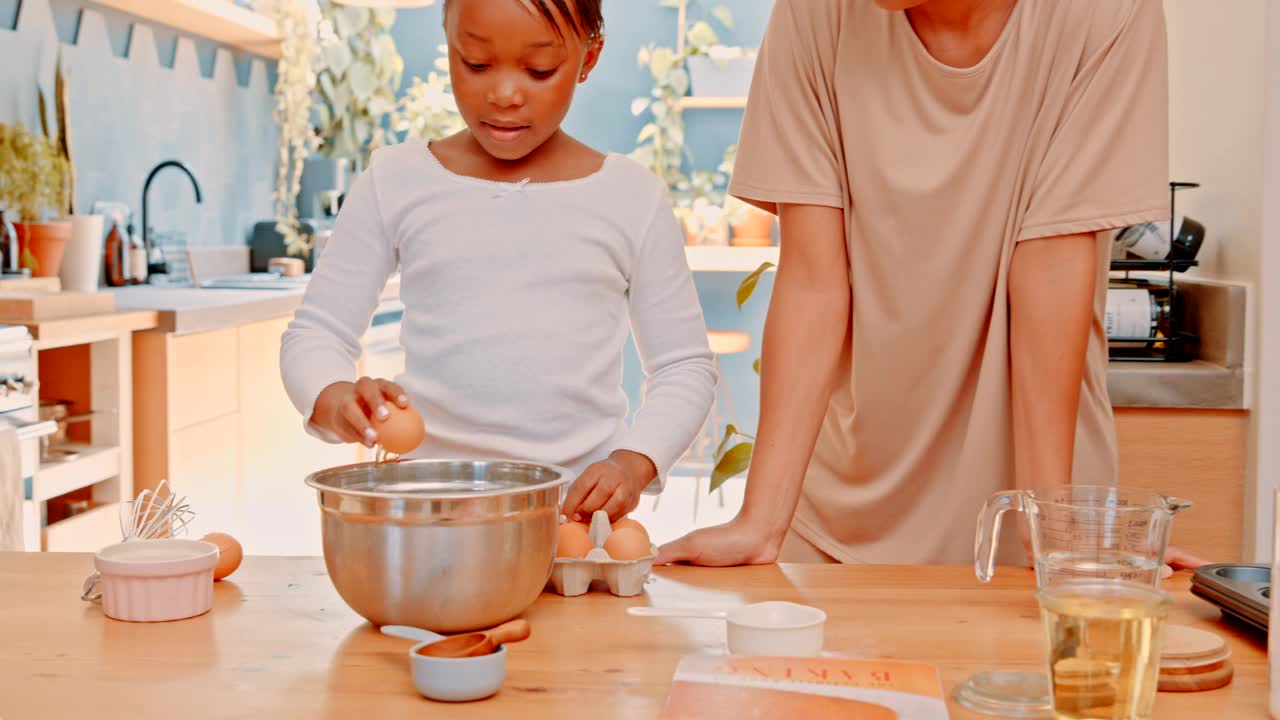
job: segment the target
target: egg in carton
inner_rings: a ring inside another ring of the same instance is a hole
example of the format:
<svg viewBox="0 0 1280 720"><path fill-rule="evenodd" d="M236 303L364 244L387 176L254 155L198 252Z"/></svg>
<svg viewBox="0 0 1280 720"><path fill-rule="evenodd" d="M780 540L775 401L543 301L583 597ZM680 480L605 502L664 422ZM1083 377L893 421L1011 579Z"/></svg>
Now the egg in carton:
<svg viewBox="0 0 1280 720"><path fill-rule="evenodd" d="M558 594L571 597L585 594L595 580L603 581L614 596L631 597L641 594L651 572L659 548L650 543L648 555L632 560L618 560L611 557L604 547L613 530L606 511L600 510L593 514L589 530L592 548L582 559L559 557L555 558L549 585Z"/></svg>

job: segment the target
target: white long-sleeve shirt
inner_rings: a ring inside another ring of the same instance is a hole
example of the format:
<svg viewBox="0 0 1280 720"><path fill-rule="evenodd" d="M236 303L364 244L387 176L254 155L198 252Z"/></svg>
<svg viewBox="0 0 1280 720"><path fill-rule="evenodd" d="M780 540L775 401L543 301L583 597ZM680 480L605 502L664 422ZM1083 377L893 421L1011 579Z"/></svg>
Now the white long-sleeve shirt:
<svg viewBox="0 0 1280 720"><path fill-rule="evenodd" d="M280 361L284 383L309 432L335 442L308 422L320 391L336 381L354 381L361 343L388 277L399 269L405 370L397 379L426 420L426 440L410 457L465 457L521 460L562 466L576 474L620 448L650 457L660 473L647 492L660 491L666 474L691 444L709 413L717 381L701 309L683 250L683 237L661 181L634 161L612 153L591 176L563 182L501 183L456 174L443 167L425 142L410 142L376 151L369 169L353 183L328 244L318 259L302 303L283 338ZM645 400L627 427L628 402L621 385L624 347L630 328L646 375Z"/></svg>

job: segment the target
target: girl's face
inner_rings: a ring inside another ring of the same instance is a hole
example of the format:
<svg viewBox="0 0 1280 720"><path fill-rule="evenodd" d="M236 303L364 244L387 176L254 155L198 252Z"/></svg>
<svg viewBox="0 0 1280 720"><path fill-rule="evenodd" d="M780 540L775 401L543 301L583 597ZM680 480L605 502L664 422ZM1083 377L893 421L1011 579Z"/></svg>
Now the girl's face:
<svg viewBox="0 0 1280 720"><path fill-rule="evenodd" d="M603 42L577 36L567 18L559 18L561 32L556 32L530 0L450 0L447 6L446 27L452 88L461 116L483 148L495 158L508 161L522 159L556 133L568 111L577 84L584 81L598 59Z"/></svg>

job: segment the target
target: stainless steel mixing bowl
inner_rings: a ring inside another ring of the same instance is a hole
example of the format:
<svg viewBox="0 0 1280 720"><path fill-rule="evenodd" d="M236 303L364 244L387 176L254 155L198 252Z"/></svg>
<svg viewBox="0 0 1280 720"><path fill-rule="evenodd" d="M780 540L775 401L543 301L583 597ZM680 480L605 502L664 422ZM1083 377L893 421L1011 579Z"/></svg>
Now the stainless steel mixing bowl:
<svg viewBox="0 0 1280 720"><path fill-rule="evenodd" d="M330 578L341 597L354 610L375 625L407 625L441 633L456 633L491 627L518 616L534 602L550 577L555 554L561 488L572 479L564 468L526 463L421 459L342 466L308 475L306 483L317 490L322 514L323 553Z"/></svg>

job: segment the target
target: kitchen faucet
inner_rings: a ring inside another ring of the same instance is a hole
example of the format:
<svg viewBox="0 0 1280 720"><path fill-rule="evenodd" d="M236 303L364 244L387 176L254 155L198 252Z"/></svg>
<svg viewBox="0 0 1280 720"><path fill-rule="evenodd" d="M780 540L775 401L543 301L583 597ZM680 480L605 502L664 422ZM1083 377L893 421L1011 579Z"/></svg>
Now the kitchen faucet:
<svg viewBox="0 0 1280 720"><path fill-rule="evenodd" d="M142 224L143 244L150 259L153 250L149 235L150 229L148 222L149 189L156 175L166 167L174 167L184 172L190 180L193 186L195 194L195 199L198 204L202 204L202 193L198 182L189 169L181 162L174 160L167 160L154 167L147 176L144 184L142 202ZM148 268L148 274L163 273L167 272L167 267L162 257L156 266ZM148 265L152 263L149 258Z"/></svg>

